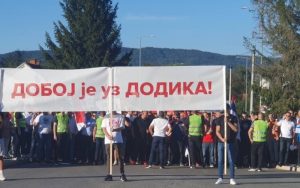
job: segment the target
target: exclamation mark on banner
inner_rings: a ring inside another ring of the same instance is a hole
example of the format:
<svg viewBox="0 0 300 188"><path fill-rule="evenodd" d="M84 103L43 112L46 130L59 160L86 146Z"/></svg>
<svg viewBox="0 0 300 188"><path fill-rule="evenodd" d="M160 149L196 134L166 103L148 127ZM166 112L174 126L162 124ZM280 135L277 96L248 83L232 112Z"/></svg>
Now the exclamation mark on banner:
<svg viewBox="0 0 300 188"><path fill-rule="evenodd" d="M208 81L208 94L212 94L212 81Z"/></svg>

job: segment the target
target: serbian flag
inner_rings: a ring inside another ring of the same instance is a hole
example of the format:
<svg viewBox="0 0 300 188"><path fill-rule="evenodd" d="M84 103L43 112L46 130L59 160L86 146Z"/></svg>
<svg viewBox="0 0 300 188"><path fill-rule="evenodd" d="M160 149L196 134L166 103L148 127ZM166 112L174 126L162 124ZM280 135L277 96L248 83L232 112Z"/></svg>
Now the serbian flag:
<svg viewBox="0 0 300 188"><path fill-rule="evenodd" d="M236 96L232 96L230 107L230 114L236 117L238 117L236 106L236 102L237 100Z"/></svg>
<svg viewBox="0 0 300 188"><path fill-rule="evenodd" d="M236 139L237 138L239 140L241 140L240 136L240 125L238 117L238 115L236 107L236 103L237 99L236 96L232 96L230 107L230 114L236 117L237 119L237 124L238 124L237 126L239 127L237 135Z"/></svg>
<svg viewBox="0 0 300 188"><path fill-rule="evenodd" d="M85 112L75 112L75 118L77 126L78 131L79 131L84 127L85 127L86 118L85 117Z"/></svg>

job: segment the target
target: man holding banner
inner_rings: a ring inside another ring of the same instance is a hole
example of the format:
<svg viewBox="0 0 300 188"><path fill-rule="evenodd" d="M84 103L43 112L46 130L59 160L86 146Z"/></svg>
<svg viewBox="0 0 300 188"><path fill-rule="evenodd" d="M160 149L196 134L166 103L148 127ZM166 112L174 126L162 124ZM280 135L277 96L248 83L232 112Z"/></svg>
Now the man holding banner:
<svg viewBox="0 0 300 188"><path fill-rule="evenodd" d="M227 144L227 150L229 163L230 171L230 184L232 185L236 185L234 169L234 167L235 161L234 163L235 154L234 147L236 136L238 131L237 120L234 116L229 114L230 107L229 109L227 106L227 110L224 118L224 115L216 119L216 133L218 140L218 175L219 177L215 184L221 184L223 181L224 165L228 165L224 163L224 152L225 144ZM225 126L227 126L226 132L225 134L224 127Z"/></svg>
<svg viewBox="0 0 300 188"><path fill-rule="evenodd" d="M111 118L110 114L106 115L102 122L102 128L105 135L105 145L107 156L107 166L108 174L105 179L105 181L112 181L112 164L111 160L110 155L112 155L110 147L113 147L118 152L120 163L120 170L121 176L120 180L124 182L125 181L127 181L127 179L124 172L124 163L123 144L123 140L121 131L125 128L124 123L124 118L121 114L117 114L114 110L112 113L112 117Z"/></svg>

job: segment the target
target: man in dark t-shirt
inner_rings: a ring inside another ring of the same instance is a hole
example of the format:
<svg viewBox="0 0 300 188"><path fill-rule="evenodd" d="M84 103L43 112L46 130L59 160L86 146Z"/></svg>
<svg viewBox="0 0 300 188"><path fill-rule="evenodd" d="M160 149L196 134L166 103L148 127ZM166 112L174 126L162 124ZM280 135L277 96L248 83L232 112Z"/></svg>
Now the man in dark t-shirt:
<svg viewBox="0 0 300 188"><path fill-rule="evenodd" d="M236 185L236 182L234 178L234 163L235 165L234 156L235 156L234 147L235 142L237 133L238 132L237 119L236 117L228 114L229 110L228 108L226 115L226 118L224 118L224 115L220 116L216 121L216 133L218 140L218 177L219 177L215 184L220 184L223 182L224 162L224 150L225 142L227 145L227 151L230 170L230 184L232 185ZM226 132L225 134L224 125L226 125Z"/></svg>
<svg viewBox="0 0 300 188"><path fill-rule="evenodd" d="M250 166L251 148L251 143L248 134L248 132L250 128L252 123L248 116L246 112L244 112L243 111L242 116L239 122L240 134L240 140L239 149L238 162L239 166L248 168Z"/></svg>
<svg viewBox="0 0 300 188"><path fill-rule="evenodd" d="M149 117L148 118L148 113L145 111L143 111L140 116L136 118L133 122L134 135L135 145L135 157L134 157L137 162L140 163L144 164L146 167L148 164L148 157L149 155L147 151L148 145L146 144L149 144L148 135L149 134L148 129L150 125L151 121Z"/></svg>

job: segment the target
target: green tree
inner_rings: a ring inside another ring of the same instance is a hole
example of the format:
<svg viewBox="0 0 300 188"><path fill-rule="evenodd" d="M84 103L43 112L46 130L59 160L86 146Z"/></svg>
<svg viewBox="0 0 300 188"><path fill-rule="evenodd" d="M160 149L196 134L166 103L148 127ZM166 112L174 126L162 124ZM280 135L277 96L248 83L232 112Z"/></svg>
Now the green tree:
<svg viewBox="0 0 300 188"><path fill-rule="evenodd" d="M23 55L21 51L17 50L17 51L12 52L4 56L0 62L0 66L6 68L15 68L21 64L24 60L24 59Z"/></svg>
<svg viewBox="0 0 300 188"><path fill-rule="evenodd" d="M46 61L46 65L50 68L61 68L65 69L72 68L84 68L106 66L127 66L130 60L132 52L129 52L121 55L122 44L120 40L120 34L121 26L117 25L115 20L117 16L118 5L113 6L111 0L63 0L60 4L63 10L63 15L67 22L67 27L62 22L54 23L54 31L56 42L52 41L52 40L47 32L45 45L50 51L46 50L42 47L40 47Z"/></svg>
<svg viewBox="0 0 300 188"><path fill-rule="evenodd" d="M264 41L277 56L278 57L269 60L273 63L268 66L262 67L260 74L271 82L269 89L261 89L260 91L263 98L263 102L270 107L270 110L279 113L281 113L289 109L295 110L299 108L300 104L299 97L300 99L300 73L299 75L300 67L300 0L252 0L259 17L259 23L261 26L265 35Z"/></svg>

